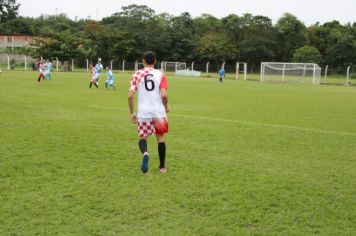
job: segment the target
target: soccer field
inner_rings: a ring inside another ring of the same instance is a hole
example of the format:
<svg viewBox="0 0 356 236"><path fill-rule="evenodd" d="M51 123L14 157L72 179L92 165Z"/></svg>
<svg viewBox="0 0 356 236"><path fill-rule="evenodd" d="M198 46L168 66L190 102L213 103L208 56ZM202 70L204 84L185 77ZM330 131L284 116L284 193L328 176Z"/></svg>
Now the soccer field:
<svg viewBox="0 0 356 236"><path fill-rule="evenodd" d="M145 175L140 172L141 157L137 145L136 126L130 123L127 101L130 74L116 74L118 90L105 91L103 75L99 89L88 89L89 77L88 73L53 73L53 79L37 85L37 74L30 72L3 72L0 77L0 235L177 235L309 235L313 234L330 235L351 235L356 233L356 87L295 84L274 84L246 81L225 80L223 85L218 83L218 78L186 78L168 77L169 88L168 95L171 111L169 115L170 131L167 137L167 174L159 174L157 148L154 137L149 139L150 165L149 173Z"/></svg>

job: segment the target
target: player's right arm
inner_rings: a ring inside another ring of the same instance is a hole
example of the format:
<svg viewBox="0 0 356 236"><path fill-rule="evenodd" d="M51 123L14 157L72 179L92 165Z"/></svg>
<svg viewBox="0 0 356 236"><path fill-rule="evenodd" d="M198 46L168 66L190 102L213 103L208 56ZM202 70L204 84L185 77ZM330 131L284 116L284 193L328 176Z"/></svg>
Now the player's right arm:
<svg viewBox="0 0 356 236"><path fill-rule="evenodd" d="M165 108L166 113L170 112L169 111L168 100L167 94L167 90L165 89L161 89L160 91L162 102Z"/></svg>
<svg viewBox="0 0 356 236"><path fill-rule="evenodd" d="M138 79L136 74L134 74L131 79L130 90L129 88L128 99L128 103L130 114L130 119L132 123L137 123L138 121L137 117L134 110L134 97L136 90L137 92L137 87Z"/></svg>
<svg viewBox="0 0 356 236"><path fill-rule="evenodd" d="M134 111L134 91L130 90L128 96L128 102L130 113L130 119L132 123L137 123L138 121L137 117Z"/></svg>

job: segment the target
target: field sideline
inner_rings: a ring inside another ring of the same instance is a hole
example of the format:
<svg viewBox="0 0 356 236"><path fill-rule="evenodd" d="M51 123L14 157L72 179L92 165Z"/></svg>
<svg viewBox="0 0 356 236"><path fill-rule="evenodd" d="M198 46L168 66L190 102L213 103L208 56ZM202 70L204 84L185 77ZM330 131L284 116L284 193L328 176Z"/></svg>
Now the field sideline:
<svg viewBox="0 0 356 236"><path fill-rule="evenodd" d="M0 235L140 235L174 234L183 235L353 235L356 231L356 87L295 84L272 84L249 81L225 80L224 85L218 84L218 78L181 78L168 76L169 89L168 94L171 111L169 115L170 132L167 138L167 174L159 174L157 149L153 137L148 141L151 155L149 174L143 175L140 170L141 160L137 146L136 127L130 124L127 100L130 74L116 74L118 90L105 91L103 75L99 89L88 89L89 73L53 73L53 79L37 85L36 72L9 72L0 73Z"/></svg>

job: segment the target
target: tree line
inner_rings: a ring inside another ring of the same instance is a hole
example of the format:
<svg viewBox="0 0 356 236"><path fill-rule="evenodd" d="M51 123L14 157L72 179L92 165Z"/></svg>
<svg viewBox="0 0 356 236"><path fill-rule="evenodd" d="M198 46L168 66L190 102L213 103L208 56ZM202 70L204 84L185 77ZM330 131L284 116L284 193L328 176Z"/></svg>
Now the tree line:
<svg viewBox="0 0 356 236"><path fill-rule="evenodd" d="M165 13L157 15L154 10L144 5L131 5L122 7L120 11L98 21L87 19L70 19L65 14L55 15L43 15L37 18L22 17L17 14L18 6L15 0L0 0L0 34L24 34L38 37L36 50L28 50L34 57L58 58L63 62L72 58L84 58L94 59L100 57L104 60L123 60L132 61L139 60L145 51L152 50L156 52L161 60L170 61L204 62L219 63L223 62L232 63L239 61L247 62L249 66L256 70L262 61L307 62L316 63L322 66L327 65L336 72L343 72L347 66L356 64L356 23L341 24L337 21L333 21L322 24L316 23L308 27L292 14L286 13L273 24L271 19L265 16L248 14L241 15L231 14L220 19L208 14L193 18L187 11L176 16Z"/></svg>

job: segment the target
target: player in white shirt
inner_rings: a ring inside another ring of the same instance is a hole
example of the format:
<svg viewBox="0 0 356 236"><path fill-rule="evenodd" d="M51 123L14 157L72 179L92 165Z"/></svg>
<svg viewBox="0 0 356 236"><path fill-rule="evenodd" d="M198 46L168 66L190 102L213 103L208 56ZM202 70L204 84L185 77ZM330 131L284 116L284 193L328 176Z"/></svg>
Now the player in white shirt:
<svg viewBox="0 0 356 236"><path fill-rule="evenodd" d="M108 87L111 87L115 89L117 88L114 86L115 79L115 76L113 74L112 69L111 71L110 67L106 67L106 72L107 78L105 84L106 89L108 89Z"/></svg>
<svg viewBox="0 0 356 236"><path fill-rule="evenodd" d="M42 61L41 60L38 64L39 77L38 78L38 83L40 83L41 79L45 80L45 67Z"/></svg>
<svg viewBox="0 0 356 236"><path fill-rule="evenodd" d="M91 77L89 85L89 88L91 88L93 84L94 84L97 89L98 87L97 81L98 75L96 69L96 67L93 63L91 73Z"/></svg>
<svg viewBox="0 0 356 236"><path fill-rule="evenodd" d="M51 74L52 64L48 59L46 64L47 68L47 74L46 72L45 77L47 80L51 80Z"/></svg>
<svg viewBox="0 0 356 236"><path fill-rule="evenodd" d="M158 148L160 163L159 168L161 173L165 173L166 169L165 165L166 147L164 136L168 131L168 125L167 114L169 111L167 93L168 88L166 75L160 71L153 68L156 62L156 53L149 51L144 54L143 58L144 68L135 72L132 77L128 96L128 100L131 117L131 123L138 123L139 143L139 148L143 156L141 168L143 173L147 173L148 169L149 154L147 148L147 139L149 135L155 135L158 143ZM138 94L138 112L136 116L134 109L134 95L136 91Z"/></svg>
<svg viewBox="0 0 356 236"><path fill-rule="evenodd" d="M96 84L99 85L99 80L103 69L103 65L101 63L101 58L98 58L98 61L96 65L95 64L96 74L97 72L96 80Z"/></svg>

